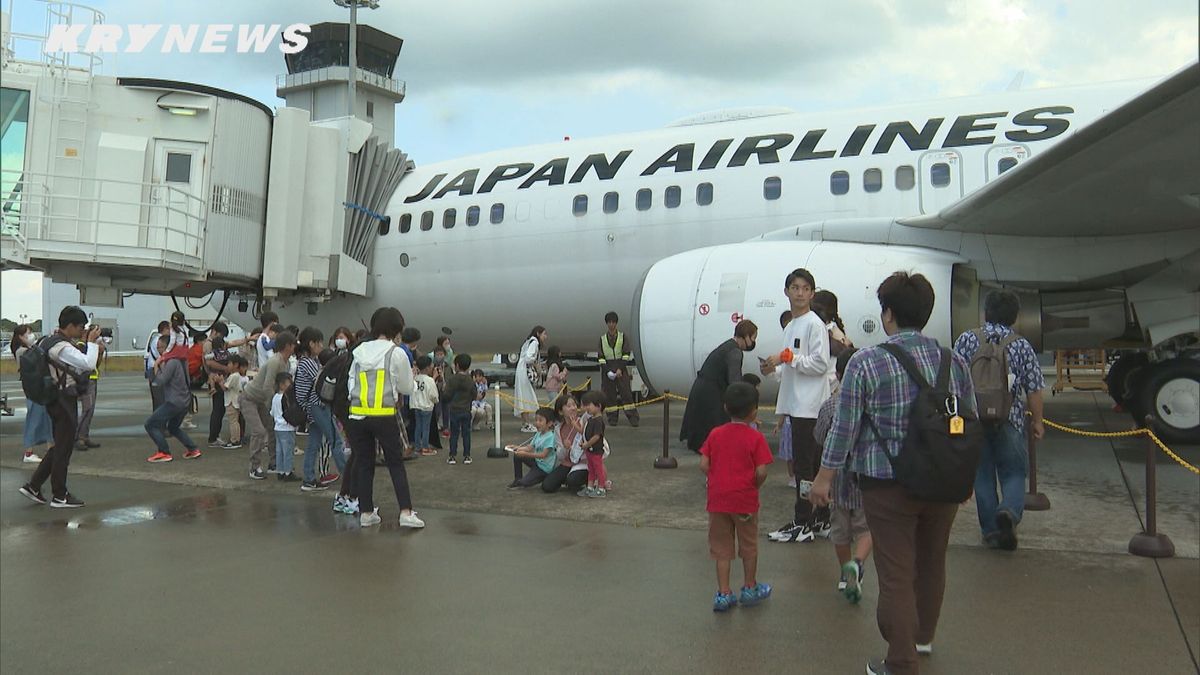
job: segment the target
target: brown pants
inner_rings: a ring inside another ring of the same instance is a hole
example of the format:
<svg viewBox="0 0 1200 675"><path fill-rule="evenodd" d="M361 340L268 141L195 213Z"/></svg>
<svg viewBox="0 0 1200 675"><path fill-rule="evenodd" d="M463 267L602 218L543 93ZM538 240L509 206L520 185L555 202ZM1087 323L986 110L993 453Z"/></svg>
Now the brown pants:
<svg viewBox="0 0 1200 675"><path fill-rule="evenodd" d="M945 559L949 535L959 505L920 501L910 497L904 488L891 482L869 484L863 480L863 503L874 545L874 556L879 588L877 622L882 636L889 644L886 663L891 672L898 675L919 673L915 643L928 644L933 641L941 609L945 585Z"/></svg>
<svg viewBox="0 0 1200 675"><path fill-rule="evenodd" d="M709 512L709 536L710 556L716 561L730 561L737 557L752 558L757 556L757 514L738 514Z"/></svg>

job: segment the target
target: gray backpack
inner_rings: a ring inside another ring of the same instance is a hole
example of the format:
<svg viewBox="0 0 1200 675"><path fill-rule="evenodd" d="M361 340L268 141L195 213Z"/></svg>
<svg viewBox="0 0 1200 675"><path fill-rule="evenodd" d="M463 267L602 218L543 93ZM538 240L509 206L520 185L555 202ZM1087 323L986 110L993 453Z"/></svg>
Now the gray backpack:
<svg viewBox="0 0 1200 675"><path fill-rule="evenodd" d="M1006 347L1021 337L1013 331L998 343L989 342L982 329L976 329L972 332L977 338L980 345L969 363L969 369L974 387L979 420L984 424L993 425L1008 421L1013 401L1009 379L1009 366Z"/></svg>

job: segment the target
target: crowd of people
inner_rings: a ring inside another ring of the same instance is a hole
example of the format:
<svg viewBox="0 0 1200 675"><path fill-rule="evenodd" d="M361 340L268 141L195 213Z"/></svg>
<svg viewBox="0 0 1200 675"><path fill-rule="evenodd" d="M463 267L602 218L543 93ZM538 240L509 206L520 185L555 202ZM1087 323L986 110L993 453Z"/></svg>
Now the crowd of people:
<svg viewBox="0 0 1200 675"><path fill-rule="evenodd" d="M1014 293L996 290L986 299L984 326L960 335L951 350L921 332L934 309L934 290L924 277L897 271L876 289L886 342L859 350L848 340L833 293L819 290L811 272L796 268L783 282L790 308L779 318L784 337L780 351L758 361L759 374L779 382L773 429L795 496L793 518L766 536L771 542L798 543L831 538L838 567L837 587L851 603L860 601L866 561L873 556L879 581L878 623L889 646L886 659L868 663L870 673L917 673L918 655L931 653L944 590L946 547L958 504L974 494L983 541L992 548L1014 550L1022 511L1026 467L1025 424L1036 439L1042 437L1042 376L1033 347L1012 330L1020 307ZM332 509L356 516L364 528L382 521L372 495L376 464L387 466L399 508L398 525L420 528L404 468L406 459L437 454L446 439L448 464L471 464L471 431L493 421L486 377L442 335L431 353L420 352L421 334L392 306L373 314L369 330L336 329L328 339L318 327L281 326L274 312L262 312L261 326L242 340L230 340L228 327L219 321L203 332L190 330L181 311L163 322L145 350L153 411L144 425L156 448L148 462L173 461L167 435L178 439L188 460L203 454L187 433L198 390L212 399L208 436L209 447L248 448L249 479L300 483L301 491L321 491L341 482ZM760 378L743 369L743 355L758 348L758 326L746 319L704 360L689 395L679 439L699 454L706 481L710 553L716 562L715 612L757 604L771 596L771 585L757 580L759 490L774 459L758 420ZM536 325L522 346L516 368L514 411L532 438L506 448L514 462L511 489L571 490L584 497L605 497L611 486L605 468L607 426L617 425L622 407L631 426L640 423L629 384L632 359L612 312L599 347L602 389L577 397L564 387L569 372L557 347L549 346L545 365L540 358L549 332ZM27 326L17 327L13 342L23 376L43 357L54 394L28 400L23 459L38 466L20 492L34 502L62 509L84 505L65 486L71 452L98 446L88 434L105 340L79 307L63 308L54 334L37 341ZM300 476L293 468L297 434L308 434ZM742 558L744 582L735 594L730 579L733 558ZM40 490L50 480L51 500Z"/></svg>

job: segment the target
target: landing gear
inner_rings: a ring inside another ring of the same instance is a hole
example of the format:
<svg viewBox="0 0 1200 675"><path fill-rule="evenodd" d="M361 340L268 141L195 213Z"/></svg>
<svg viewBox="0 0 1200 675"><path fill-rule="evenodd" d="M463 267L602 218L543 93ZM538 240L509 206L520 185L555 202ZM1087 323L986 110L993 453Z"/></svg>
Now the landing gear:
<svg viewBox="0 0 1200 675"><path fill-rule="evenodd" d="M1189 444L1200 443L1200 360L1181 356L1141 369L1135 379L1137 385L1136 394L1140 425L1148 414L1151 419L1151 428L1163 441Z"/></svg>
<svg viewBox="0 0 1200 675"><path fill-rule="evenodd" d="M1137 397L1130 396L1130 392L1135 391L1133 380L1149 363L1148 355L1143 352L1128 352L1119 357L1114 364L1110 367L1105 379L1108 391L1115 404L1128 410L1131 406L1136 407L1131 401Z"/></svg>

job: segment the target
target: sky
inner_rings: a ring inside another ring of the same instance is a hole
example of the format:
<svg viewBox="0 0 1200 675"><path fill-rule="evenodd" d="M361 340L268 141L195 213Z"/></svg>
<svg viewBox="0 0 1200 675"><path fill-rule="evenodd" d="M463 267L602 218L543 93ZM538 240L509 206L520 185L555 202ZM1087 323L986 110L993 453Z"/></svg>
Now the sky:
<svg viewBox="0 0 1200 675"><path fill-rule="evenodd" d="M407 82L407 97L396 110L396 143L419 164L514 146L652 129L697 113L730 107L783 106L800 111L852 108L1002 91L1021 73L1025 89L1164 76L1197 58L1196 0L1158 0L1133 4L1125 0L843 0L833 4L788 0L606 0L521 0L420 3L379 0L380 9L359 11L359 20L406 40L394 76ZM90 0L110 24L280 24L348 21L348 12L328 0L209 0L201 4L152 0ZM285 72L282 55L273 48L262 54L106 54L105 74L190 80L242 93L274 107L283 104L274 94L275 76ZM5 272L0 315L40 314L40 296ZM44 31L43 4L32 0L14 0L14 30L32 32Z"/></svg>

